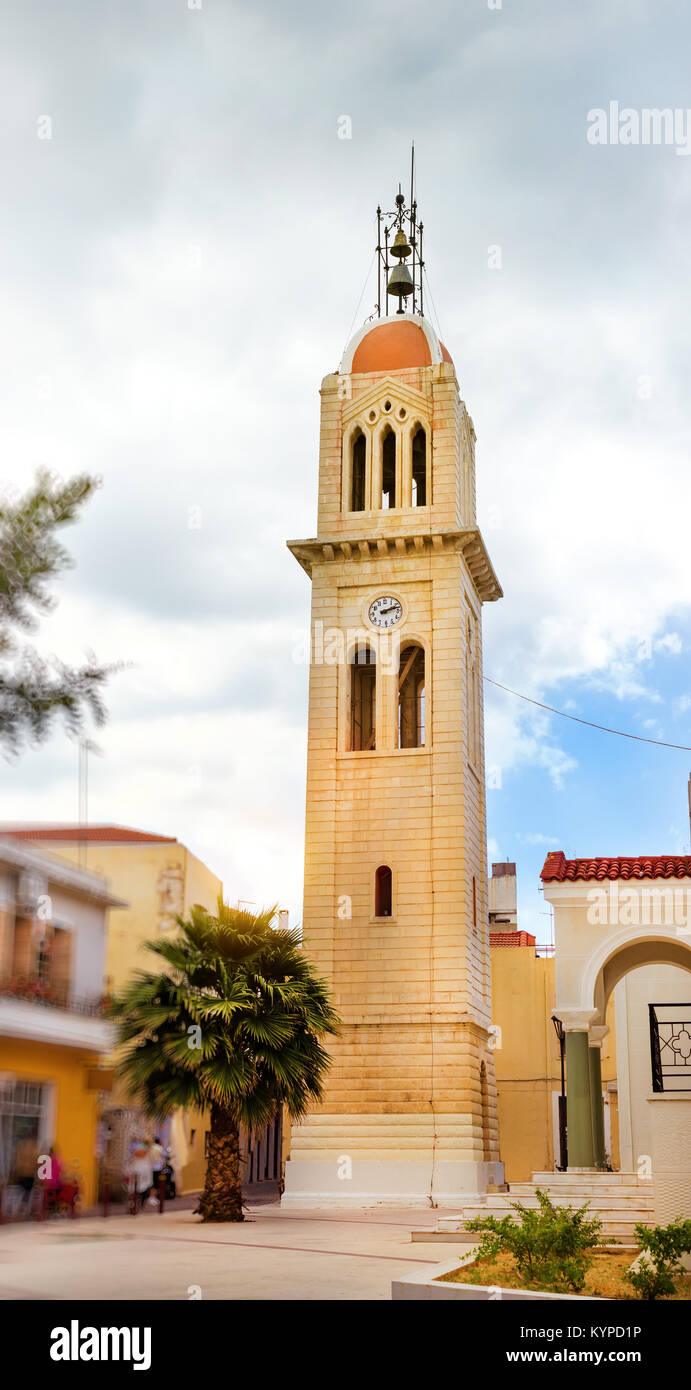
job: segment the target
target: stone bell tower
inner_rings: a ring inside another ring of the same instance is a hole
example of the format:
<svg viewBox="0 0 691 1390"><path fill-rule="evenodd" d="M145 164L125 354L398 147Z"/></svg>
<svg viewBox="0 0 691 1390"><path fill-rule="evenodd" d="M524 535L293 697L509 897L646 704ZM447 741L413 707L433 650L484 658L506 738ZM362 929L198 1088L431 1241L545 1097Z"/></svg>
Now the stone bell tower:
<svg viewBox="0 0 691 1390"><path fill-rule="evenodd" d="M423 313L422 227L399 191L394 213L379 216L377 315L353 336L338 370L322 380L317 537L288 543L312 584L303 948L330 985L343 1028L330 1045L333 1060L323 1101L292 1133L283 1204L292 1208L377 1204L454 1205L501 1180L491 1023L484 775L481 604L502 596L475 518L475 432L459 390L453 361Z"/></svg>

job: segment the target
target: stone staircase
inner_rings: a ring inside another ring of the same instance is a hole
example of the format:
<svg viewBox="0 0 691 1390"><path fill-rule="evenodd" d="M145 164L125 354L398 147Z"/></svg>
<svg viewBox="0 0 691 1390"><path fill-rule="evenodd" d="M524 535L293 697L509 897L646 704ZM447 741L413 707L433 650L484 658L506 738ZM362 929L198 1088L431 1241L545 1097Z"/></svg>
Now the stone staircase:
<svg viewBox="0 0 691 1390"><path fill-rule="evenodd" d="M440 1216L436 1232L427 1232L427 1240L432 1233L435 1239L452 1241L461 1238L468 1241L478 1238L464 1230L464 1223L476 1217L494 1215L498 1220L511 1213L510 1203L516 1201L531 1209L539 1206L535 1192L538 1187L547 1194L555 1205L579 1207L589 1201L591 1212L603 1221L602 1241L617 1241L624 1245L635 1245L634 1224L654 1225L652 1182L630 1172L601 1173L543 1172L533 1174L532 1182L511 1183L508 1191L501 1193L489 1193L472 1205L465 1206L458 1215ZM413 1232L413 1240L423 1240L423 1233Z"/></svg>

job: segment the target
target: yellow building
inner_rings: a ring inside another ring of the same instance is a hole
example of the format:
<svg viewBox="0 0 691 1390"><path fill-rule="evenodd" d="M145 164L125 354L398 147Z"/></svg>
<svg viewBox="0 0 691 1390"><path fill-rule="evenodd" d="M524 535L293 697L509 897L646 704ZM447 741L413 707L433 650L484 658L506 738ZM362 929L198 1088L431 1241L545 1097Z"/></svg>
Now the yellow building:
<svg viewBox="0 0 691 1390"><path fill-rule="evenodd" d="M108 930L105 978L107 992L118 992L135 969L156 968L156 958L142 950L142 942L176 930L175 915L185 916L194 903L214 912L223 883L197 857L175 838L115 825L50 825L5 826L1 833L17 842L50 847L52 854L103 876L127 905L112 920ZM195 1191L203 1184L205 1135L208 1125L202 1117L190 1111L175 1121L175 1142L180 1154L183 1190ZM106 1115L128 1110L129 1100L118 1090L109 1098ZM112 1155L115 1168L122 1165L128 1130L120 1124L117 1154ZM129 1129L137 1122L134 1110L128 1117Z"/></svg>
<svg viewBox="0 0 691 1390"><path fill-rule="evenodd" d="M12 1186L18 1153L23 1143L37 1155L55 1144L66 1171L78 1179L83 1201L90 1204L96 1196L98 1106L103 1075L98 1066L111 1045L113 1031L103 1018L107 919L110 908L124 908L122 901L111 894L103 878L15 840L0 839L0 1187Z"/></svg>
<svg viewBox="0 0 691 1390"><path fill-rule="evenodd" d="M412 311L369 321L349 343L339 370L322 381L317 536L289 546L312 581L312 646L310 671L303 939L307 955L331 987L343 1028L333 1046L325 1100L293 1131L283 1201L291 1207L376 1201L455 1204L463 1193L476 1194L500 1178L493 1051L487 906L481 628L483 603L501 595L475 516L475 431L459 389L453 362L422 311L415 215L400 198L384 241L400 264L383 267L392 294L412 295Z"/></svg>
<svg viewBox="0 0 691 1390"><path fill-rule="evenodd" d="M560 1059L559 1044L551 1020L554 1004L554 958L536 956L534 939L524 932L514 931L493 935L491 952L493 1015L495 1027L495 1059L502 1158L507 1182L528 1181L533 1172L552 1170L559 1142L555 1145L555 1126L558 1122L557 1104L560 1091Z"/></svg>

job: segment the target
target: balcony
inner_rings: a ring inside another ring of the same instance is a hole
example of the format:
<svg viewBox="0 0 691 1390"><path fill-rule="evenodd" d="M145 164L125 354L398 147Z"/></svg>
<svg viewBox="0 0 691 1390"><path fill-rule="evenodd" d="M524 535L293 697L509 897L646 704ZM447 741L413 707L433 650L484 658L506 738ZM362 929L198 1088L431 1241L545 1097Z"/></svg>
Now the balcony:
<svg viewBox="0 0 691 1390"><path fill-rule="evenodd" d="M73 995L36 977L12 979L0 985L0 1036L18 1038L60 1046L71 1046L98 1053L109 1051L113 1043L113 1027L105 1018L106 999L96 996L82 997Z"/></svg>

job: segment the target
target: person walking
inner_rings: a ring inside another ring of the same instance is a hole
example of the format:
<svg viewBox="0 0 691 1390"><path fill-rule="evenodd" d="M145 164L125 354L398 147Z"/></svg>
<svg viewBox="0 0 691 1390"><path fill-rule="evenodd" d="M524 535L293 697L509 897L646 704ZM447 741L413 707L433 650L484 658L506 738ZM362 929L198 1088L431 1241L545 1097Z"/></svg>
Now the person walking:
<svg viewBox="0 0 691 1390"><path fill-rule="evenodd" d="M164 1151L158 1136L155 1136L149 1151L152 1168L152 1183L151 1196L158 1201L160 1194L160 1177L164 1167L165 1159Z"/></svg>
<svg viewBox="0 0 691 1390"><path fill-rule="evenodd" d="M49 1155L45 1167L45 1173L43 1179L43 1183L46 1193L47 1210L53 1214L57 1213L59 1195L62 1183L63 1166L56 1145L52 1145L49 1150Z"/></svg>
<svg viewBox="0 0 691 1390"><path fill-rule="evenodd" d="M13 1175L15 1183L21 1190L21 1196L17 1211L18 1215L25 1211L30 1215L32 1209L34 1188L37 1180L38 1158L38 1147L34 1139L26 1138L19 1142L15 1150Z"/></svg>
<svg viewBox="0 0 691 1390"><path fill-rule="evenodd" d="M138 1203L142 1209L153 1182L153 1172L151 1158L151 1145L146 1138L137 1139L129 1163L129 1176L134 1188L135 1211Z"/></svg>

